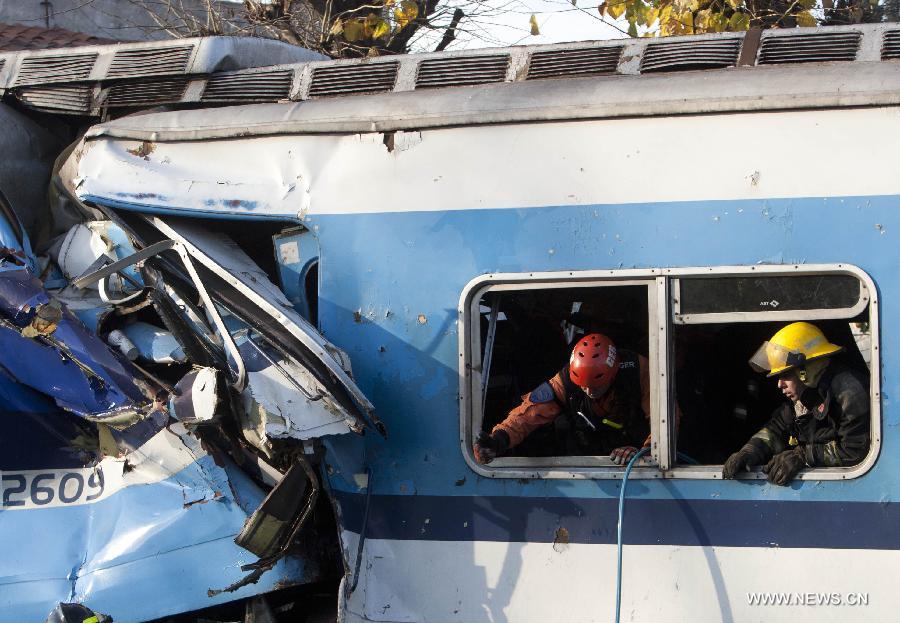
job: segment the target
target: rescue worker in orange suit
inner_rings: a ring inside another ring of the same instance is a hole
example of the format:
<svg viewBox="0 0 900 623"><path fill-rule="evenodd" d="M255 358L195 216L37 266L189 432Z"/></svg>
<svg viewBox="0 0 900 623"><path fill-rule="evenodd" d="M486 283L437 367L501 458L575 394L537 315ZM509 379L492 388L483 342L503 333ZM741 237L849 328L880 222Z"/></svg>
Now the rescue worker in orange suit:
<svg viewBox="0 0 900 623"><path fill-rule="evenodd" d="M749 363L754 370L777 379L778 386L787 400L775 409L768 423L739 450L729 457L723 467L723 479L733 479L742 471L762 465L768 480L774 484L785 486L805 467L839 467L856 465L865 458L870 446L870 400L866 375L832 359L844 349L830 342L817 326L804 322L796 322L784 327L761 346Z"/></svg>
<svg viewBox="0 0 900 623"><path fill-rule="evenodd" d="M646 358L636 353L622 349L618 351L610 339L601 333L585 335L575 344L568 365L551 379L523 397L523 402L511 411L505 419L494 427L490 434L483 431L476 438L473 449L477 462L485 464L521 443L530 433L547 424L554 423L561 417L566 418L566 455L607 455L617 464L625 464L636 454L639 447L650 445L649 424L650 398L649 366ZM681 418L676 406L676 422Z"/></svg>

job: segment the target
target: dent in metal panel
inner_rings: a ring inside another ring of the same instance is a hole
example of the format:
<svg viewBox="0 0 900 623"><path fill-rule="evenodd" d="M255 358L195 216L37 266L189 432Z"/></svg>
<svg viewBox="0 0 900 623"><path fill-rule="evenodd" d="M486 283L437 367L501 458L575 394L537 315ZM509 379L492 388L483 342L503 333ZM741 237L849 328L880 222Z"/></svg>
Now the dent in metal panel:
<svg viewBox="0 0 900 623"><path fill-rule="evenodd" d="M154 386L128 369L126 362L119 359L99 337L90 333L65 305L51 298L37 278L26 269L0 270L0 362L16 381L48 396L52 396L60 408L92 421L107 424L117 429L124 429L152 415Z"/></svg>
<svg viewBox="0 0 900 623"><path fill-rule="evenodd" d="M61 171L61 178L72 193L80 198L103 197L106 203L169 210L177 205L178 211L192 211L216 215L274 216L272 207L290 204L292 208L287 218L301 219L308 209L310 201L310 168L315 165L292 153L274 153L264 144L252 141L240 149L241 158L221 160L212 156L210 150L219 151L216 147L198 145L184 151L176 145L146 141L120 143L104 141L80 145ZM256 165L262 165L269 173L261 178L256 173Z"/></svg>
<svg viewBox="0 0 900 623"><path fill-rule="evenodd" d="M17 588L4 607L23 620L42 620L57 603L85 602L123 622L153 619L317 579L319 572L314 558L271 559L249 576L242 568L255 563L253 555L232 542L265 494L221 452L205 436L202 446L192 427L214 421L218 401L218 371L204 366L189 373L173 389L130 362L111 332L106 339L80 322L68 306L67 300L130 313L123 305L101 306L103 289L76 297L70 287L49 291L32 269L50 264L35 262L26 235L11 225L10 213L0 220L0 355L0 468L3 478L4 529L0 537L10 567L0 586ZM55 253L70 279L134 251L121 230L106 221L76 225ZM184 352L172 353L172 334L141 321L122 324L120 333L157 366L184 361ZM262 365L248 388L276 412L297 397L271 383L303 378L303 371L293 370L281 379L272 373L293 363L284 361ZM330 432L348 432L341 416L325 413L336 426ZM65 282L65 275L41 269L51 280ZM42 539L26 540L28 534L41 534Z"/></svg>

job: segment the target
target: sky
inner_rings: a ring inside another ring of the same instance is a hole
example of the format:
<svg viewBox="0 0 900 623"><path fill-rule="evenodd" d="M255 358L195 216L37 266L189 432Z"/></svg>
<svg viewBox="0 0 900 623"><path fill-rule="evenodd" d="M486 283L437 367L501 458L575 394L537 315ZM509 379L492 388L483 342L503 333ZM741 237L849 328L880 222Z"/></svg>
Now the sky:
<svg viewBox="0 0 900 623"><path fill-rule="evenodd" d="M481 0L478 4L479 9L473 9L473 3L465 0L458 0L458 4L466 11L467 16L462 23L464 31L459 33L457 41L452 44L449 49L472 49L497 46L542 44L574 41L611 39L625 37L620 24L613 25L602 20L597 10L597 0L576 0L577 4L572 4L571 0ZM432 37L416 46L416 51L431 51L440 37ZM531 35L530 18L534 14L541 34L535 36ZM483 15L471 15L478 10L484 11ZM447 6L452 6L455 0L450 0Z"/></svg>
<svg viewBox="0 0 900 623"><path fill-rule="evenodd" d="M615 25L601 19L597 9L599 0L560 0L445 0L440 4L447 9L445 24L456 5L462 7L466 14L456 40L448 49L471 49L515 45L529 45L590 40L602 40L626 37L622 29L627 28L627 23L622 19ZM413 52L432 52L444 32L435 32L413 43ZM535 15L540 33L536 36L531 35L530 16Z"/></svg>

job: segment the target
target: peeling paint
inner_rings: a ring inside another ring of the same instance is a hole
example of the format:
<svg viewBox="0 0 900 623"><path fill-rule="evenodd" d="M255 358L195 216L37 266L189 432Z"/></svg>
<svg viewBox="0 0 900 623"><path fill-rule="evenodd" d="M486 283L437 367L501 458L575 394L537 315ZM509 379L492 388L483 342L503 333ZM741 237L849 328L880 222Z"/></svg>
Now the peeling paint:
<svg viewBox="0 0 900 623"><path fill-rule="evenodd" d="M255 211L259 206L259 202L254 200L241 199L235 198L231 198L227 199L207 199L203 201L203 205L208 208L224 207L230 210L242 210Z"/></svg>
<svg viewBox="0 0 900 623"><path fill-rule="evenodd" d="M149 155L155 151L156 145L149 141L143 141L137 148L125 150L129 153L135 156L142 158L147 161L150 161Z"/></svg>
<svg viewBox="0 0 900 623"><path fill-rule="evenodd" d="M565 552L569 547L569 531L564 527L560 527L556 530L553 545L554 552L561 553Z"/></svg>

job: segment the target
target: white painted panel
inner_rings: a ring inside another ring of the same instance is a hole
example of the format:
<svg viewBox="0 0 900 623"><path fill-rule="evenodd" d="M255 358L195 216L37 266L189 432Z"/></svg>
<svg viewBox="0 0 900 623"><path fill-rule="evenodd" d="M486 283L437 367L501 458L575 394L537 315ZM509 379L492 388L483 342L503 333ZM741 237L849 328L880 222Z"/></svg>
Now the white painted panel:
<svg viewBox="0 0 900 623"><path fill-rule="evenodd" d="M900 178L894 174L893 146L900 131L900 108L857 109L647 118L470 127L421 131L421 140L401 141L407 148L388 152L381 134L261 137L217 142L160 143L146 156L135 155L139 143L101 138L88 143L77 173L78 194L151 205L259 215L303 216L309 214L362 213L741 199L900 194ZM851 175L836 175L827 164L827 154L839 154L847 162L866 162Z"/></svg>
<svg viewBox="0 0 900 623"><path fill-rule="evenodd" d="M607 545L474 542L388 541L368 539L365 544L365 558L358 590L348 597L345 622L388 621L549 623L558 621L608 623L614 620L616 546ZM768 548L625 546L622 620L636 623L666 621L700 623L805 622L894 621L900 605L900 595L889 572L900 564L900 552L879 550L836 550ZM750 605L751 593L784 593L793 605ZM345 545L355 553L355 535L344 533ZM868 598L868 605L848 605L862 597Z"/></svg>

